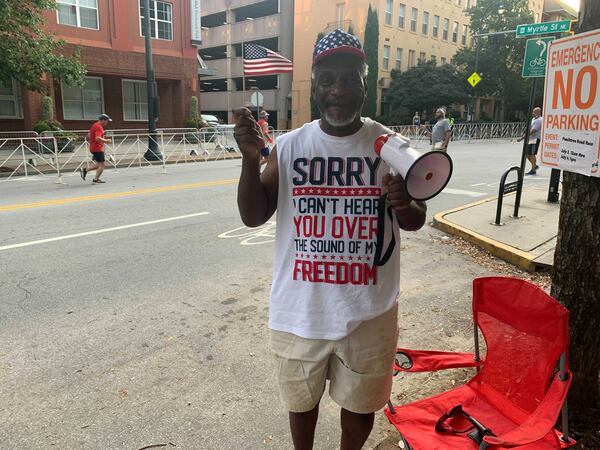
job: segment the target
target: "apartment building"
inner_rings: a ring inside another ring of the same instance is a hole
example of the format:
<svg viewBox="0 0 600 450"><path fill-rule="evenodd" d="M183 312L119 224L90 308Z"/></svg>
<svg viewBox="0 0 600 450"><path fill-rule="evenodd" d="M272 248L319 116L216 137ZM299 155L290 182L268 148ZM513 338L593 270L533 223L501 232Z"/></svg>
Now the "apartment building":
<svg viewBox="0 0 600 450"><path fill-rule="evenodd" d="M388 106L385 95L391 83L391 69L405 70L416 65L419 60L432 60L440 64L450 61L459 48L470 45L469 21L464 9L472 5L471 0L347 0L296 0L295 12L294 73L292 92L292 125L297 126L310 120L310 55L319 32L326 32L336 28L347 29L351 26L357 36L364 42L364 31L369 3L377 9L379 21L379 77L377 85L369 89L376 89L378 94L378 114L387 112Z"/></svg>
<svg viewBox="0 0 600 450"><path fill-rule="evenodd" d="M68 87L49 77L45 78L49 94L54 100L56 116L66 129L87 129L103 111L113 118L112 128L147 128L147 110L145 48L142 18L145 13L138 0L57 0L57 10L45 14L45 28L67 42L66 53L70 54L76 46L80 49L82 62L86 67L85 85L81 87ZM197 48L193 45L199 38L199 30L192 30L192 9L199 0L150 0L150 19L156 83L160 104L158 127L182 127L189 111L190 97L198 94L198 71ZM23 89L16 81L0 88L0 130L30 130L40 118L43 95Z"/></svg>
<svg viewBox="0 0 600 450"><path fill-rule="evenodd" d="M294 0L202 0L202 43L199 53L204 65L200 75L201 105L203 113L216 115L229 124L232 120L231 110L242 105L250 107L251 95L255 92L260 93L264 102L260 107L270 113L269 121L272 127L289 128L291 78L290 74L244 77L242 48L244 44L255 44L260 45L293 60L293 44L295 33L293 20L294 10Z"/></svg>

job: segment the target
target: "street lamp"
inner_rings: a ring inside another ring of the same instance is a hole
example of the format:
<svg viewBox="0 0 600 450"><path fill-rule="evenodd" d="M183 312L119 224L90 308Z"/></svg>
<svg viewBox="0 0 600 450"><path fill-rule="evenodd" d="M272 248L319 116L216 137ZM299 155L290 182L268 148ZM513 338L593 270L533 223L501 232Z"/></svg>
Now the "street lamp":
<svg viewBox="0 0 600 450"><path fill-rule="evenodd" d="M158 161L162 160L162 155L158 148L156 129L157 103L156 102L156 90L152 57L151 31L150 22L150 9L149 0L142 0L145 12L144 17L145 42L146 64L147 97L148 123L148 148L143 157L149 161Z"/></svg>

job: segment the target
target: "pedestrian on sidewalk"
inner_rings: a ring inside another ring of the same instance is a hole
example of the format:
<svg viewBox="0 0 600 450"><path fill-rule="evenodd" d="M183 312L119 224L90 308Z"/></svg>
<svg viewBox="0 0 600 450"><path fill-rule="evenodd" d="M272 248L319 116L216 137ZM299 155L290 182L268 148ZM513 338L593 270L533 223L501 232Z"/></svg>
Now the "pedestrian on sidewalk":
<svg viewBox="0 0 600 450"><path fill-rule="evenodd" d="M533 116L531 122L526 153L527 158L531 164L531 170L525 174L527 175L536 175L538 167L536 155L537 155L540 143L542 125L541 108L536 106L533 110ZM525 139L525 134L516 140L519 142Z"/></svg>
<svg viewBox="0 0 600 450"><path fill-rule="evenodd" d="M427 131L424 127L425 135L431 138L432 150L440 150L446 153L451 136L451 127L449 122L445 115L445 110L441 107L436 110L435 117L436 122L431 132Z"/></svg>
<svg viewBox="0 0 600 450"><path fill-rule="evenodd" d="M270 151L270 147L273 143L270 133L268 119L269 115L267 111L262 110L259 115L259 119L257 122L260 128L264 141L265 145L261 152L261 164L266 164L268 156Z"/></svg>
<svg viewBox="0 0 600 450"><path fill-rule="evenodd" d="M92 167L80 168L80 174L82 179L85 180L88 172L96 171L96 175L92 182L95 183L106 183L102 180L100 178L105 168L105 156L104 145L113 141L109 138L105 138L105 129L109 122L113 120L106 114L101 114L98 119L91 127L89 131L89 149L92 155L92 159L96 164Z"/></svg>
<svg viewBox="0 0 600 450"><path fill-rule="evenodd" d="M381 192L384 188L395 215L390 233L399 243L399 230L419 230L425 222L426 204L408 198L401 176L389 176L389 166L374 155L373 146L378 136L392 132L372 119L360 118L367 91L365 54L358 38L338 29L322 38L315 47L312 66L312 95L322 117L278 138L264 171L260 173L260 151L264 144L260 129L249 109L238 109L234 134L243 158L238 193L238 205L243 223L250 227L262 226L277 211L274 275L271 292L269 320L271 348L277 369L277 379L281 398L287 410L295 450L312 449L321 398L329 378L329 395L341 408L341 450L357 450L362 448L373 427L374 413L385 405L391 393L392 370L398 334L397 297L399 293L400 249L395 245L386 264L374 266L374 257L379 227L376 226ZM369 225L371 231L356 233L358 223Z"/></svg>

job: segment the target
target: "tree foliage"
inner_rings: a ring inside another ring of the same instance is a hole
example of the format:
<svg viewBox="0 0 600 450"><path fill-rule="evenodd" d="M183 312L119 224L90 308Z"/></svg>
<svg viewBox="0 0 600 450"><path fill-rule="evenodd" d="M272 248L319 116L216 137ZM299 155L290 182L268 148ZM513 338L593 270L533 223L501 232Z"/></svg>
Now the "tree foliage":
<svg viewBox="0 0 600 450"><path fill-rule="evenodd" d="M55 0L0 0L0 83L7 84L13 79L17 80L28 89L42 92L48 88L40 79L44 73L50 74L53 78L63 81L68 85L82 85L84 77L85 70L79 61L78 51L68 57L57 53L66 43L43 30L43 11L56 9Z"/></svg>
<svg viewBox="0 0 600 450"><path fill-rule="evenodd" d="M363 111L363 115L367 117L375 117L377 109L378 54L379 40L379 25L378 21L377 10L372 8L369 3L367 19L365 27L364 49L366 56L366 61L369 67L369 71L367 79L368 90Z"/></svg>
<svg viewBox="0 0 600 450"><path fill-rule="evenodd" d="M391 74L392 80L387 96L393 112L401 108L405 108L412 113L414 111L421 111L432 112L439 106L465 102L468 95L462 74L456 70L455 66L448 64L437 66L434 61L420 62L417 66L402 72L392 70Z"/></svg>
<svg viewBox="0 0 600 450"><path fill-rule="evenodd" d="M453 63L461 67L463 85L468 76L476 70L476 62L477 45L479 45L479 58L477 70L482 77L482 81L478 84L475 90L475 96L492 96L500 98L509 114L515 111L527 112L528 94L528 82L521 77L522 64L526 39L517 39L513 33L494 36L475 38L472 48L462 48L454 55ZM489 32L515 30L516 25L533 22L533 16L529 9L527 0L479 0L476 5L467 9L467 14L470 18L471 29L474 34Z"/></svg>

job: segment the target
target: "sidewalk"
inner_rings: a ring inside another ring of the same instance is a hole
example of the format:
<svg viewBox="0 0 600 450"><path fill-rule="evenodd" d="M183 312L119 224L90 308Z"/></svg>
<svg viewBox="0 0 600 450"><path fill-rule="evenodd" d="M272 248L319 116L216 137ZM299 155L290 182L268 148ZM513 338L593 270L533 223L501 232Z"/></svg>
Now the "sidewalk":
<svg viewBox="0 0 600 450"><path fill-rule="evenodd" d="M512 217L516 194L505 195L504 199L501 220L502 226L493 225L496 215L497 197L490 198L436 214L434 218L433 226L449 234L461 237L488 251L498 257L528 271L534 271L543 267L552 267L558 229L559 207L560 203L546 203L547 189L529 188L523 190L519 214L519 218Z"/></svg>

